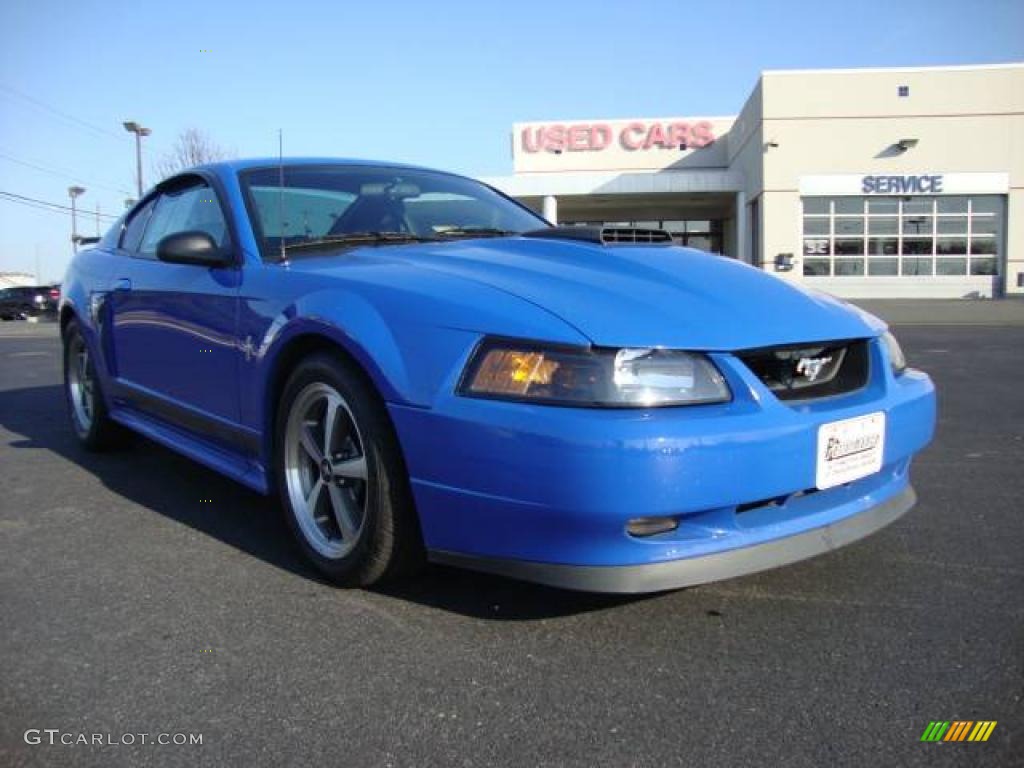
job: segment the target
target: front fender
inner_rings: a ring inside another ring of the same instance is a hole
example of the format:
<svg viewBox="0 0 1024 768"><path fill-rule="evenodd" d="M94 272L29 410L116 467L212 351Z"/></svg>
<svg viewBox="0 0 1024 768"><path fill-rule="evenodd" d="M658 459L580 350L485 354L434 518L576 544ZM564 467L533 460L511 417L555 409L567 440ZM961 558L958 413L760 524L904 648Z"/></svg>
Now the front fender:
<svg viewBox="0 0 1024 768"><path fill-rule="evenodd" d="M381 316L368 302L350 293L328 290L324 290L300 298L293 304L285 308L275 317L260 340L252 340L257 346L257 380L262 383L264 396L280 356L297 338L311 335L324 338L340 346L358 362L372 379L384 398L388 400L401 399L400 393L408 388L408 376L394 336Z"/></svg>
<svg viewBox="0 0 1024 768"><path fill-rule="evenodd" d="M390 323L368 300L350 291L333 288L317 291L299 298L268 320L259 336L243 335L243 359L242 384L243 420L248 425L265 432L270 432L269 414L273 413L272 388L280 373L286 376L291 372L280 370L291 346L314 337L336 344L362 367L386 402L429 408L455 370L461 370L460 362L479 335L467 330L434 326L424 322L412 323L391 317Z"/></svg>

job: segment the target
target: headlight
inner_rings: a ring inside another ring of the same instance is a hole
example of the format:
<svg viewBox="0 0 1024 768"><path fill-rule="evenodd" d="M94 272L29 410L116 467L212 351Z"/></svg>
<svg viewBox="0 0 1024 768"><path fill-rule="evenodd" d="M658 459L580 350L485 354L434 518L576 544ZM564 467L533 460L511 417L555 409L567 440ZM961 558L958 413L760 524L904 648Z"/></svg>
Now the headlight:
<svg viewBox="0 0 1024 768"><path fill-rule="evenodd" d="M713 403L729 401L731 394L724 378L706 356L690 352L660 349L588 349L486 339L478 348L468 364L458 391L461 395L565 405L609 407L642 407Z"/></svg>
<svg viewBox="0 0 1024 768"><path fill-rule="evenodd" d="M893 373L897 376L903 373L907 367L906 359L902 350L894 335L890 332L886 331L881 338L884 345L887 351Z"/></svg>

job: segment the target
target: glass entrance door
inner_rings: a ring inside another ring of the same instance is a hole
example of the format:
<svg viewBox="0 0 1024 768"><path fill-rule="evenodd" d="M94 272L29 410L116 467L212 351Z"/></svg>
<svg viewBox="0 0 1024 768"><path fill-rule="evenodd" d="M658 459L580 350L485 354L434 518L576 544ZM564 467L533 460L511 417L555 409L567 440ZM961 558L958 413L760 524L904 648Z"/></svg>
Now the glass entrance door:
<svg viewBox="0 0 1024 768"><path fill-rule="evenodd" d="M718 254L723 253L723 229L721 220L679 220L671 221L667 220L661 222L662 228L671 233L675 242L683 246Z"/></svg>

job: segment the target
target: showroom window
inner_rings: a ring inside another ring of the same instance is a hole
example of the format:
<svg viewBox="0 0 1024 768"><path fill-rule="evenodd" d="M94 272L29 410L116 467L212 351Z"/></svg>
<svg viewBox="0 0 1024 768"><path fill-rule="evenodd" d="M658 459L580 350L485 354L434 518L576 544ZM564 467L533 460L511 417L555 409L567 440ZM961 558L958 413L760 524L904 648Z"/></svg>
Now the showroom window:
<svg viewBox="0 0 1024 768"><path fill-rule="evenodd" d="M935 197L803 197L803 273L807 276L908 276L994 276L998 274L1001 236L1004 224L1003 199L998 196L939 196Z"/></svg>

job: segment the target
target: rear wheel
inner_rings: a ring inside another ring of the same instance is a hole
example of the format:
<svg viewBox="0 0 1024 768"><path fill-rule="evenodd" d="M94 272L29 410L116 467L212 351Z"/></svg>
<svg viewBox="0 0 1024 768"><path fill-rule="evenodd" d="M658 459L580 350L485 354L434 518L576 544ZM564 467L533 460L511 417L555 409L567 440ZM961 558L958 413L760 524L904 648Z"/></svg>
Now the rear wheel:
<svg viewBox="0 0 1024 768"><path fill-rule="evenodd" d="M307 558L331 580L344 585L365 586L412 571L422 560L422 543L404 465L389 418L379 397L358 370L341 360L327 355L317 355L302 361L285 386L279 406L275 432L277 482L289 527Z"/></svg>
<svg viewBox="0 0 1024 768"><path fill-rule="evenodd" d="M65 398L72 427L80 443L89 450L101 450L114 444L121 433L117 425L109 419L105 402L96 377L95 364L77 323L72 320L63 332L64 354L64 384Z"/></svg>

